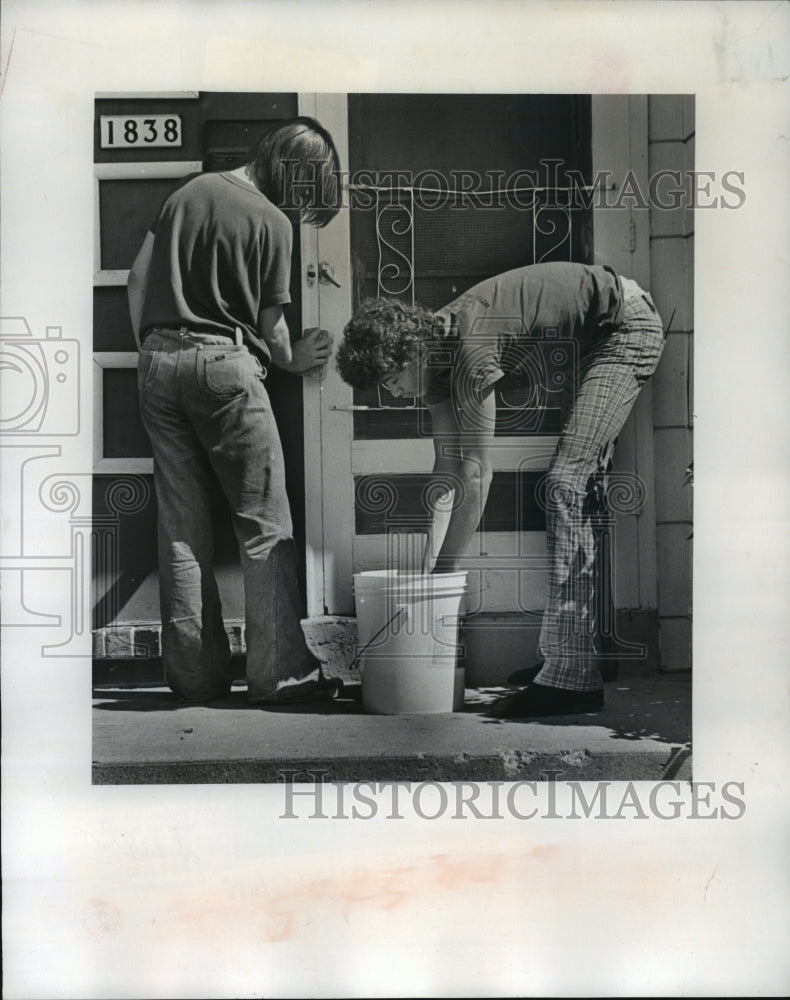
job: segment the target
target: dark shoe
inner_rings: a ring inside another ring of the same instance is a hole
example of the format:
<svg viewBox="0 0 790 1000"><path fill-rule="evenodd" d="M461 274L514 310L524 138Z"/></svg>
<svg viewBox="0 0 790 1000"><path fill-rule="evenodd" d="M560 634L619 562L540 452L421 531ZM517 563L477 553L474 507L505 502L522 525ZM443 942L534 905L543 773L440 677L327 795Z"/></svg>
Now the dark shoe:
<svg viewBox="0 0 790 1000"><path fill-rule="evenodd" d="M360 683L344 685L342 697L356 704L362 704L362 688Z"/></svg>
<svg viewBox="0 0 790 1000"><path fill-rule="evenodd" d="M540 661L536 665L519 669L510 674L507 679L507 683L516 686L525 686L532 683L544 665L544 661Z"/></svg>
<svg viewBox="0 0 790 1000"><path fill-rule="evenodd" d="M333 701L342 696L343 688L343 682L339 679L324 679L308 688L301 687L289 694L287 689L270 699L248 698L248 704L257 707L275 707L328 702Z"/></svg>
<svg viewBox="0 0 790 1000"><path fill-rule="evenodd" d="M208 705L218 700L228 697L231 692L230 686L216 692L202 696L190 697L174 692L177 701L180 706L195 706Z"/></svg>
<svg viewBox="0 0 790 1000"><path fill-rule="evenodd" d="M489 708L489 714L501 718L517 718L555 716L567 714L579 714L599 711L604 705L604 695L602 690L586 691L576 691L547 686L534 683L523 690L512 695L502 698Z"/></svg>
<svg viewBox="0 0 790 1000"><path fill-rule="evenodd" d="M507 679L507 683L516 686L525 686L533 682L544 665L544 661L541 661L534 666L520 669L510 674ZM618 661L614 660L607 660L600 663L599 668L603 682L608 683L618 680L619 668Z"/></svg>

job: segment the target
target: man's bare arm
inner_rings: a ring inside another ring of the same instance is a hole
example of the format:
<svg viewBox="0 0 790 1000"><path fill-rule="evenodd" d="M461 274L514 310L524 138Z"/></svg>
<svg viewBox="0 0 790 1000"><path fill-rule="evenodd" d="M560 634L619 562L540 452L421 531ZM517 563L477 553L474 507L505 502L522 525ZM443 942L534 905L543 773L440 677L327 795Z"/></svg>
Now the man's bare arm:
<svg viewBox="0 0 790 1000"><path fill-rule="evenodd" d="M140 327L145 299L145 291L151 262L154 240L154 233L148 232L129 273L127 284L127 293L132 329L138 349L140 345Z"/></svg>
<svg viewBox="0 0 790 1000"><path fill-rule="evenodd" d="M456 491L452 510L444 539L437 557L433 572L448 572L456 570L479 525L488 495L492 477L492 450L495 420L495 395L491 390L482 402L477 405L471 419L460 420L450 400L429 407L432 419L435 456L433 474L437 484L445 482ZM441 507L436 510L437 517L441 516Z"/></svg>

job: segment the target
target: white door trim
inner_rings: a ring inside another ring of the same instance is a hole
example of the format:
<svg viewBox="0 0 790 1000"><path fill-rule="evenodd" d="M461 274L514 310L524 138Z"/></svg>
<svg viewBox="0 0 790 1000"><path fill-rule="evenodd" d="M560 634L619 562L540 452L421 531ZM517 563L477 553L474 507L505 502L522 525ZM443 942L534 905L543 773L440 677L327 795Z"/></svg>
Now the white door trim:
<svg viewBox="0 0 790 1000"><path fill-rule="evenodd" d="M652 384L647 382L619 438L615 460L615 469L636 474L645 484L645 500L639 515L618 515L616 537L621 540L613 561L613 582L615 603L618 608L655 608L657 604L657 587L652 400ZM608 171L615 186L608 194L611 203L615 203L630 170L640 192L648 191L648 142L647 97L643 95L593 95L592 100L592 165L594 178ZM649 237L649 210L640 207L614 208L603 206L593 211L595 263L611 265L618 273L634 278L644 289L649 289L650 277ZM633 206L634 199L628 199L628 205Z"/></svg>
<svg viewBox="0 0 790 1000"><path fill-rule="evenodd" d="M305 495L307 564L307 609L309 615L352 613L352 590L352 542L354 495L351 465L351 448L353 433L352 390L340 379L331 360L322 382L304 379L305 447ZM332 334L337 345L352 311L350 227L346 188L344 183L343 208L326 228L302 227L302 262L303 316L305 326L319 326ZM337 147L343 171L348 169L347 94L299 94L299 113L315 116L331 133ZM316 274L321 260L333 264L335 281L341 286L308 284L307 269L311 264Z"/></svg>
<svg viewBox="0 0 790 1000"><path fill-rule="evenodd" d="M320 388L313 380L303 379L304 458L305 486L305 529L306 587L307 615L312 616L323 613L324 567L323 562L324 540L322 510ZM306 279L309 265L317 258L317 232L314 226L302 224L300 228L300 261L302 329L319 326L318 285L309 285ZM316 94L298 94L298 114L306 116L316 117Z"/></svg>

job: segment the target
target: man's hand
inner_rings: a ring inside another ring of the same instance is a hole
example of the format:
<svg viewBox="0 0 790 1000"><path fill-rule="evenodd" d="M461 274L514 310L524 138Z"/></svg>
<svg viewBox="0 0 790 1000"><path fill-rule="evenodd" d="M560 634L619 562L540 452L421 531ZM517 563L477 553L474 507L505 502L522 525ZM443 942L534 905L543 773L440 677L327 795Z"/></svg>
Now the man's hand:
<svg viewBox="0 0 790 1000"><path fill-rule="evenodd" d="M292 373L314 378L322 377L332 352L333 338L327 331L317 328L310 328L305 330L303 336L292 344L292 361L289 369Z"/></svg>

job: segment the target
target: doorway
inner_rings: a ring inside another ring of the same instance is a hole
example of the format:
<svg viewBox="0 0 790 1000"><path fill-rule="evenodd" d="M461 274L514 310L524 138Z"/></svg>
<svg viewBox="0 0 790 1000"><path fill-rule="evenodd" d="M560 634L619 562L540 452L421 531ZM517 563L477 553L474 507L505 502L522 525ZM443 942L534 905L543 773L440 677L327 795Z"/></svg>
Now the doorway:
<svg viewBox="0 0 790 1000"><path fill-rule="evenodd" d="M129 625L159 626L155 507L150 446L138 412L136 381L137 353L128 313L126 286L129 268L160 205L183 179L196 172L233 169L241 164L255 139L278 121L298 114L298 95L286 93L182 92L175 93L98 94L95 102L94 165L96 191L93 346L94 354L94 600L92 622L94 630ZM283 444L288 492L299 551L305 551L305 494L302 379L271 367L266 383ZM239 630L244 617L243 590L237 548L221 493L218 489L215 547L218 580L226 623ZM291 277L291 304L284 308L292 337L300 336L302 325L300 226L293 217L294 241ZM131 478L140 484L147 501L133 510L115 511L112 500ZM300 561L301 592L305 592L305 560ZM130 639L125 646L137 649Z"/></svg>
<svg viewBox="0 0 790 1000"><path fill-rule="evenodd" d="M366 296L390 296L438 308L484 278L524 264L552 260L593 260L593 209L575 205L568 193L589 183L592 169L592 117L590 96L564 95L353 94L326 109L347 148L349 210L342 224L319 236L320 254L344 273L347 289L320 289L322 317L332 318L337 336L354 307ZM422 494L433 457L427 413L414 399L395 399L381 389L353 393L330 371L321 404L323 452L334 456L323 475L324 611L331 614L350 614L352 573L385 565L394 527L407 525L417 533L428 517ZM557 406L537 406L516 394L499 393L494 483L468 566L477 583L470 612L539 611L543 601L544 519L534 491L554 448L561 415Z"/></svg>

